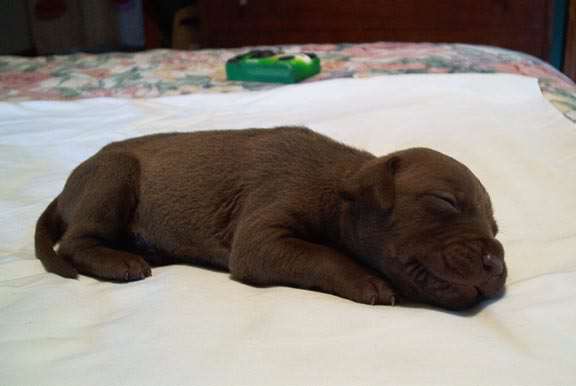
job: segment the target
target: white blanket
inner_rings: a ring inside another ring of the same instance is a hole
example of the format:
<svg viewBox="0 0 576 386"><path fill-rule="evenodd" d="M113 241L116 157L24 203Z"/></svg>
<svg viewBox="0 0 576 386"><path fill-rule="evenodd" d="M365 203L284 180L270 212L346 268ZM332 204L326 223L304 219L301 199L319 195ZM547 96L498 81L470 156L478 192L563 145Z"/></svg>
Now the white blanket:
<svg viewBox="0 0 576 386"><path fill-rule="evenodd" d="M283 87L271 91L218 95L196 95L143 100L94 99L71 102L46 102L0 103L0 385L13 386L69 385L208 386L245 385L367 386L380 385L535 385L564 386L576 384L576 128L542 97L535 79L509 75L407 75L359 80L338 80ZM73 281L45 273L33 253L33 228L38 215L62 187L70 170L109 141L155 132L292 125L307 125L338 140L381 154L416 145L431 147L454 156L472 168L492 195L510 270L507 295L476 313L458 314L427 308L366 306L325 294L289 288L258 289L231 281L227 275L189 266L172 266L154 269L152 278L128 284L111 284L84 277Z"/></svg>

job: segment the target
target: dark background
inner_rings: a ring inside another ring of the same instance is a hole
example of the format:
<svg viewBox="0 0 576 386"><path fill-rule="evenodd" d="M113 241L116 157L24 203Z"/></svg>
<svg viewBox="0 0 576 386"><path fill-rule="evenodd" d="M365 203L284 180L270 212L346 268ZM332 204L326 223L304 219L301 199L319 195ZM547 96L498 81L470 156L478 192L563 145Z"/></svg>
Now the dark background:
<svg viewBox="0 0 576 386"><path fill-rule="evenodd" d="M574 64L574 11L576 0L284 0L13 0L0 0L0 54L40 55L78 52L132 51L155 48L197 49L201 48L313 43L367 42L377 41L472 43L498 46L525 52L546 60L569 73Z"/></svg>

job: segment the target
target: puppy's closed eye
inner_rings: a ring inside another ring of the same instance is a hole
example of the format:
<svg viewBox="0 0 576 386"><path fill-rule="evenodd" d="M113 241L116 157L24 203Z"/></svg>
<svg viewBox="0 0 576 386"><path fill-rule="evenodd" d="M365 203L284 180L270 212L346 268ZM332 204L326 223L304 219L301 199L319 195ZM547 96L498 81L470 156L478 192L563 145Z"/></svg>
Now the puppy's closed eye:
<svg viewBox="0 0 576 386"><path fill-rule="evenodd" d="M433 192L425 194L426 203L429 208L436 212L439 212L445 214L453 214L460 213L460 209L456 197L452 194L448 192L438 191L440 192Z"/></svg>

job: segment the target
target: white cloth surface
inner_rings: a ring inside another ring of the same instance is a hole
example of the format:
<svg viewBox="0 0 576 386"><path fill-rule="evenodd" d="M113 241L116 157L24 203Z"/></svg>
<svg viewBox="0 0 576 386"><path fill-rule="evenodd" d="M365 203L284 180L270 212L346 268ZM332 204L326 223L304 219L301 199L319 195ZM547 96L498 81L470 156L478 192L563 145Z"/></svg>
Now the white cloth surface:
<svg viewBox="0 0 576 386"><path fill-rule="evenodd" d="M284 87L264 92L185 96L140 100L95 99L64 102L0 103L0 386L75 385L202 386L251 385L369 386L378 385L532 385L565 386L576 384L576 128L542 97L535 79L511 75L402 75L359 80L336 80ZM275 126L279 125L306 125L333 138L381 155L410 146L426 146L448 153L468 165L490 191L507 255L509 275L507 296L473 313L450 313L434 309L361 305L325 294L289 288L254 288L230 280L226 274L188 266L172 266L154 269L152 278L128 284L107 283L84 277L72 281L44 272L33 252L33 228L38 215L60 190L72 168L110 141L157 132Z"/></svg>

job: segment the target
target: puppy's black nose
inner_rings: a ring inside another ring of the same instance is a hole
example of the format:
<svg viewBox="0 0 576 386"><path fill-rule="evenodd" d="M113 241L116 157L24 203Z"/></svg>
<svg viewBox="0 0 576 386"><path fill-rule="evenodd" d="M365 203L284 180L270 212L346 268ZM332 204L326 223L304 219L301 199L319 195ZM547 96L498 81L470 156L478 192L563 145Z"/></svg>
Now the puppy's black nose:
<svg viewBox="0 0 576 386"><path fill-rule="evenodd" d="M493 275L499 275L503 273L504 269L504 265L503 260L491 254L485 254L482 258L483 265L486 271Z"/></svg>

